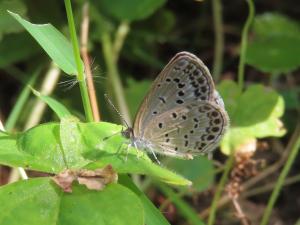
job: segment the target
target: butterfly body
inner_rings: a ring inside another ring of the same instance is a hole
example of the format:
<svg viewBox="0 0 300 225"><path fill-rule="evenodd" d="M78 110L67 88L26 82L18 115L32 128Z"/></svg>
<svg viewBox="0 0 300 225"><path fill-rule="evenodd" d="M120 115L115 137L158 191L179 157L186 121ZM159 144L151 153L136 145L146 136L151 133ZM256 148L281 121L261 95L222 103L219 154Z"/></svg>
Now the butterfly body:
<svg viewBox="0 0 300 225"><path fill-rule="evenodd" d="M139 149L161 154L182 158L192 158L193 155L197 155L212 151L217 145L229 125L229 119L222 99L215 89L213 81L209 71L202 61L192 54L187 52L181 52L176 55L167 65L157 77L139 109L135 119L133 127L126 130L123 135L129 137L133 146Z"/></svg>

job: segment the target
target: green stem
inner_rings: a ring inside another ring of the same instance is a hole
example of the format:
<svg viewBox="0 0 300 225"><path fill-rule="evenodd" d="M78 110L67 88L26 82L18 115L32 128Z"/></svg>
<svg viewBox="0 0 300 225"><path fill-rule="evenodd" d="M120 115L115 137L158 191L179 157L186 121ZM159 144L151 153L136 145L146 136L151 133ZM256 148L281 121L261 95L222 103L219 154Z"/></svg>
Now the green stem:
<svg viewBox="0 0 300 225"><path fill-rule="evenodd" d="M216 214L217 206L223 190L226 183L227 182L229 173L233 165L234 161L234 153L232 152L226 162L224 172L219 183L215 194L213 200L211 207L207 225L214 225Z"/></svg>
<svg viewBox="0 0 300 225"><path fill-rule="evenodd" d="M213 0L212 3L213 16L214 26L215 39L214 56L213 71L213 75L216 82L220 79L220 75L222 70L223 62L224 40L224 36L222 18L222 6L220 2L220 0Z"/></svg>
<svg viewBox="0 0 300 225"><path fill-rule="evenodd" d="M295 160L297 155L300 148L300 122L298 122L298 124L292 138L292 141L290 142L290 146L287 147L291 149L291 150L290 154L284 167L280 174L273 191L270 198L268 202L268 204L264 212L262 220L260 224L261 225L267 225L269 221L270 216L275 203L283 186L285 179L290 171L291 167Z"/></svg>
<svg viewBox="0 0 300 225"><path fill-rule="evenodd" d="M170 188L166 185L165 184L156 182L156 186L173 202L178 210L187 220L191 225L204 225L204 224L203 220L202 222L198 215L193 208L191 208L189 204L188 204Z"/></svg>
<svg viewBox="0 0 300 225"><path fill-rule="evenodd" d="M84 74L82 61L81 61L79 48L77 38L75 27L72 10L71 1L69 0L64 0L65 4L68 21L69 29L70 34L71 38L76 65L78 73L77 75L77 79L79 83L80 90L84 109L86 118L89 122L93 121L93 115L90 101L87 88L86 80Z"/></svg>
<svg viewBox="0 0 300 225"><path fill-rule="evenodd" d="M121 22L116 32L116 36L114 41L113 48L115 60L115 62L117 62L120 54L120 52L123 46L125 40L129 32L130 28L129 23L126 21L122 21L124 22Z"/></svg>
<svg viewBox="0 0 300 225"><path fill-rule="evenodd" d="M243 91L244 83L244 77L245 59L246 55L247 45L248 32L251 24L254 18L255 10L254 5L252 0L246 0L248 4L249 9L249 13L245 24L243 28L241 40L240 59L238 69L238 85L241 91L242 89Z"/></svg>
<svg viewBox="0 0 300 225"><path fill-rule="evenodd" d="M112 44L109 33L103 33L102 38L103 52L107 67L108 70L109 82L111 82L114 94L114 96L116 99L118 107L120 110L120 112L128 124L131 124L131 121L129 111L126 103L124 91L121 82L114 55L113 52Z"/></svg>

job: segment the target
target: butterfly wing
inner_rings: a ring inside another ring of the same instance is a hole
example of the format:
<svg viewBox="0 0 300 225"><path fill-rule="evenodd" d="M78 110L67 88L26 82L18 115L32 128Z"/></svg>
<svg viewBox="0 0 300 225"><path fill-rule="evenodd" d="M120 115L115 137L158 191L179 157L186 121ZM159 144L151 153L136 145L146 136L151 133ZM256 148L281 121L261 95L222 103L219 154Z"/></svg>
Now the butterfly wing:
<svg viewBox="0 0 300 225"><path fill-rule="evenodd" d="M188 103L183 106L179 106L168 111L156 117L148 124L145 130L144 137L154 143L152 150L162 154L175 156L178 157L189 158L193 155L201 154L203 153L212 151L216 146L226 130L228 126L229 120L226 112L223 107L213 102L207 101L203 101L198 103Z"/></svg>
<svg viewBox="0 0 300 225"><path fill-rule="evenodd" d="M208 69L201 60L191 53L186 52L182 52L175 55L158 76L154 82L151 88L140 107L134 122L134 136L143 137L145 129L154 118L172 109L185 104L185 102L202 101L213 101L214 97L214 84Z"/></svg>

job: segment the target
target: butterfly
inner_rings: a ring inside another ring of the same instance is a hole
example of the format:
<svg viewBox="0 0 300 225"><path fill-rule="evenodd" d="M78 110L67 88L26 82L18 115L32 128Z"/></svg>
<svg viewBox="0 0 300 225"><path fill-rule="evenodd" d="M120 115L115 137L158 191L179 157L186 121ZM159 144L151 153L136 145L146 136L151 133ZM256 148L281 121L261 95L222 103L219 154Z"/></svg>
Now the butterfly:
<svg viewBox="0 0 300 225"><path fill-rule="evenodd" d="M180 52L173 57L154 81L150 90L144 99L139 109L135 118L133 128L129 127L121 133L131 140L131 145L138 149L145 150L152 153L158 162L155 153L182 158L192 159L194 155L197 155L213 151L229 126L229 118L224 106L223 100L215 89L213 80L208 69L201 60L194 55L188 52Z"/></svg>

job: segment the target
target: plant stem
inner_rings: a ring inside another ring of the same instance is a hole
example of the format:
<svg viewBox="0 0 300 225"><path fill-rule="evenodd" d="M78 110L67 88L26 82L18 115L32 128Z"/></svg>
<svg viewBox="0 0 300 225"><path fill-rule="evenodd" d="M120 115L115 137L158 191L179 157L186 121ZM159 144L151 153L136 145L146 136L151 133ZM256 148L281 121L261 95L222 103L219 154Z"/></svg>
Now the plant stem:
<svg viewBox="0 0 300 225"><path fill-rule="evenodd" d="M115 62L117 62L120 54L120 52L123 46L125 40L130 28L129 25L130 24L126 21L123 21L119 26L116 32L116 37L114 41L113 48L115 60Z"/></svg>
<svg viewBox="0 0 300 225"><path fill-rule="evenodd" d="M88 93L87 86L84 74L82 62L80 57L80 53L77 38L75 26L73 16L71 2L70 0L64 0L68 20L68 24L72 43L74 55L78 73L77 75L77 79L79 83L80 90L84 109L86 118L89 122L93 121L93 115L91 107L91 105Z"/></svg>
<svg viewBox="0 0 300 225"><path fill-rule="evenodd" d="M89 3L87 2L83 5L82 12L81 35L81 53L84 64L87 83L90 101L93 115L94 121L99 122L100 120L100 113L97 101L96 90L94 84L92 72L91 67L90 58L88 52L88 45L89 25Z"/></svg>
<svg viewBox="0 0 300 225"><path fill-rule="evenodd" d="M220 79L220 75L222 70L223 62L224 40L224 36L222 18L222 6L220 2L220 0L212 0L212 4L213 16L214 26L215 42L214 53L213 74L215 81L217 81Z"/></svg>
<svg viewBox="0 0 300 225"><path fill-rule="evenodd" d="M294 140L291 142L291 147L290 145L291 150L290 154L284 167L280 174L273 191L269 200L266 208L261 222L260 225L267 225L269 221L270 216L275 203L279 195L281 189L284 183L285 179L289 172L292 165L295 160L299 150L300 146L300 123L299 120L295 131L292 138Z"/></svg>
<svg viewBox="0 0 300 225"><path fill-rule="evenodd" d="M156 186L174 203L180 213L188 220L189 224L194 225L204 225L204 222L202 221L201 220L193 208L191 208L189 204L188 204L179 196L170 188L166 185L165 184L156 182Z"/></svg>
<svg viewBox="0 0 300 225"><path fill-rule="evenodd" d="M234 159L234 152L231 152L230 156L229 157L226 162L224 172L219 183L215 194L213 200L211 207L207 225L214 225L215 223L216 212L218 203L219 200L225 185L228 179L228 176L231 169L233 165Z"/></svg>
<svg viewBox="0 0 300 225"><path fill-rule="evenodd" d="M251 24L254 18L255 11L253 1L251 0L246 0L248 4L249 9L249 13L247 19L243 28L241 40L240 59L238 69L238 85L241 91L243 90L244 84L244 77L245 59L246 55L247 45L248 32Z"/></svg>
<svg viewBox="0 0 300 225"><path fill-rule="evenodd" d="M110 82L111 82L114 94L114 96L116 99L118 107L119 108L122 115L128 124L131 125L131 121L129 112L128 108L126 104L125 96L123 88L121 82L114 55L113 54L112 42L111 41L110 36L108 33L104 33L102 36L103 53L104 55L108 71L109 81Z"/></svg>

